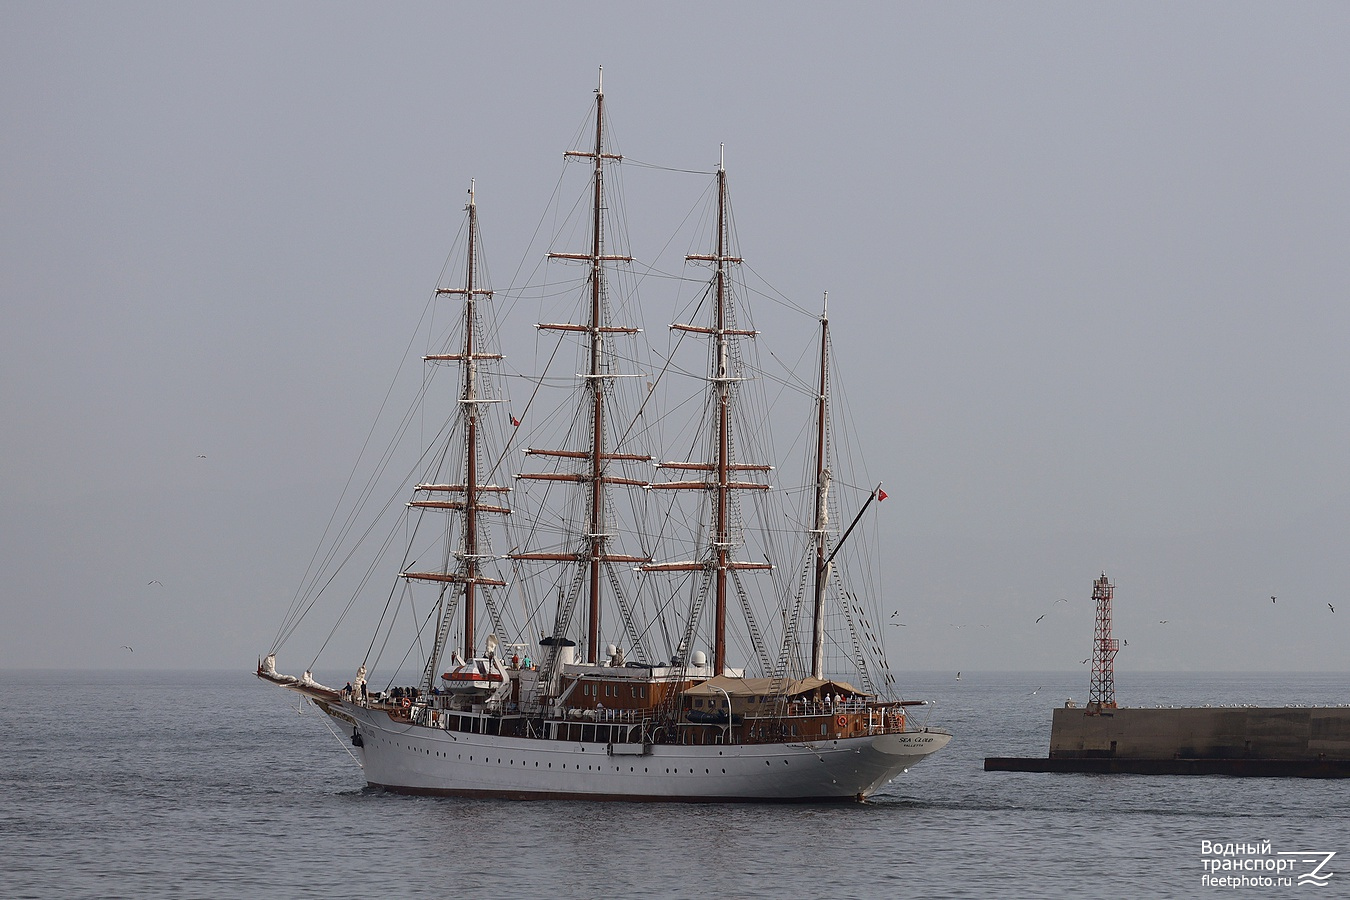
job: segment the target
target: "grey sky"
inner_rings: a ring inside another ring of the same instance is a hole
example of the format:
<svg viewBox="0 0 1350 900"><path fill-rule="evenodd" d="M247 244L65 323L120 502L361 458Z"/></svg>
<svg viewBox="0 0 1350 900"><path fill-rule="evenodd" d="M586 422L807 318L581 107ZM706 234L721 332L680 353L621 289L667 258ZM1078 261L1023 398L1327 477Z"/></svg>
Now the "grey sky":
<svg viewBox="0 0 1350 900"><path fill-rule="evenodd" d="M246 667L269 645L456 233L468 178L476 178L493 280L509 281L589 104L598 64L622 152L647 163L711 170L724 140L742 250L758 274L807 307L829 290L836 341L853 349L848 380L873 466L886 480L890 603L909 623L889 634L894 668L1074 669L1091 650L1091 581L1104 568L1117 582L1117 634L1130 640L1117 669L1347 670L1350 608L1343 563L1350 513L1347 337L1350 333L1350 8L1342 4L576 4L6 4L0 12L0 274L5 326L0 331L0 657L6 666ZM636 254L650 242L640 186L627 195Z"/></svg>

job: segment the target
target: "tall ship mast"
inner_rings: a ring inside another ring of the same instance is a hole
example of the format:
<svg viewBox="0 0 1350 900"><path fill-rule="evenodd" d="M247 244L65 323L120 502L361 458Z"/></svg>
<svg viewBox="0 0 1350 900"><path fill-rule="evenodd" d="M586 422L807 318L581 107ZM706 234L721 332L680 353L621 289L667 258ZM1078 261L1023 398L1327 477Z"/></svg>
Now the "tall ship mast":
<svg viewBox="0 0 1350 900"><path fill-rule="evenodd" d="M709 263L713 271L711 284L712 316L709 325L673 324L672 330L705 335L711 344L711 369L709 376L712 432L709 444L711 458L702 461L664 462L659 468L705 475L699 479L652 483L652 490L693 490L708 493L711 526L702 557L693 561L649 564L642 567L645 572L705 572L710 576L713 601L713 671L720 675L727 672L726 630L728 613L728 588L736 571L772 569L771 563L733 558L741 544L733 499L737 491L769 491L767 483L749 480L752 474L764 475L772 470L770 465L738 461L734 451L732 413L738 384L743 378L735 368L740 355L734 352L736 339L754 337L755 331L735 327L730 301L728 268L742 261L728 251L728 205L726 171L720 163L716 175L716 234L712 254L690 254L686 260ZM698 617L692 614L688 622L695 624Z"/></svg>
<svg viewBox="0 0 1350 900"><path fill-rule="evenodd" d="M574 350L573 373L504 376L483 268L475 190L470 187L462 284L436 291L436 298L461 300L445 350L424 356L429 366L455 366L454 413L421 452L432 464L404 505L411 524L392 531L384 547L407 537L396 581L353 678L339 689L320 684L309 667L301 677L280 674L274 661L336 576L316 575L295 602L257 675L303 695L347 730L368 784L402 793L635 800L863 800L950 741L950 733L914 721L915 701L897 696L877 634L879 605L848 586L851 563L876 564L853 535L879 490L863 490L841 535L840 481L832 455L828 317L819 315L819 368L800 411L814 423L803 488L781 492L775 485L771 433L783 413L766 405L734 237L725 165L714 173L711 249L685 256L709 277L678 282L697 291L670 330L669 354L632 348L644 333L635 294L615 280L634 259L613 245L613 169L624 161L610 143L601 81L587 144L564 155L588 167L585 246L549 249L547 260L582 271L577 308L564 319L536 323L540 355L557 370ZM678 361L684 339L706 345L706 373ZM701 415L675 416L692 405L667 384L682 378L704 401ZM511 488L503 483L508 459L523 452L526 465ZM340 615L370 600L364 575ZM562 294L548 284L509 289L513 296ZM407 653L390 664L382 654L402 634ZM554 407L546 398L569 381L571 398ZM529 398L507 398L506 382L524 385ZM418 585L435 592L429 605L406 591ZM809 499L801 513L790 512L786 495ZM685 450L650 452L654 437ZM349 561L355 552L329 550L326 559ZM437 395L430 385L418 399L430 405ZM416 659L416 682L403 676Z"/></svg>
<svg viewBox="0 0 1350 900"><path fill-rule="evenodd" d="M480 349L481 335L479 303L492 297L492 291L479 285L478 221L474 187L471 182L467 211L468 245L464 288L437 288L436 296L462 298L462 345L460 351L426 355L424 361L458 363L461 375L458 414L463 437L461 477L453 482L423 482L414 489L419 498L406 503L411 510L433 510L458 516L462 545L443 554L446 565L437 570L403 571L400 577L409 582L427 582L439 587L436 617L438 624L420 683L421 692L431 692L454 617L455 606L462 608L462 655L459 663L475 657L476 635L476 612L480 597L479 586L504 588L507 582L483 573L484 547L480 542L479 515L508 515L510 509L498 502L483 502L504 495L510 488L480 481L480 454L483 450L480 429L482 403L489 402L481 384L480 365L501 360L501 354Z"/></svg>
<svg viewBox="0 0 1350 900"><path fill-rule="evenodd" d="M613 551L614 537L609 491L613 486L646 488L647 480L624 473L622 467L651 461L649 454L615 452L610 448L607 409L614 394L612 383L619 376L611 340L617 335L636 335L639 328L612 322L607 264L632 262L630 256L606 253L604 212L606 208L605 176L607 165L621 161L623 156L606 150L603 81L595 89L594 142L590 149L566 151L565 157L591 162L590 247L584 252L550 251L549 259L582 263L586 268L586 321L579 323L540 323L537 329L576 335L583 341L585 369L578 377L582 382L580 418L590 426L577 431L578 445L568 448L526 450L526 454L574 464L568 471L521 473L519 479L574 483L584 494L584 521L573 523L585 527L571 536L572 546L565 552L524 551L511 554L514 560L574 564L574 577L564 595L545 658L544 672L552 674L578 597L585 597L585 661L593 664L601 661L602 599L608 585L621 594L616 566L648 562L647 557Z"/></svg>

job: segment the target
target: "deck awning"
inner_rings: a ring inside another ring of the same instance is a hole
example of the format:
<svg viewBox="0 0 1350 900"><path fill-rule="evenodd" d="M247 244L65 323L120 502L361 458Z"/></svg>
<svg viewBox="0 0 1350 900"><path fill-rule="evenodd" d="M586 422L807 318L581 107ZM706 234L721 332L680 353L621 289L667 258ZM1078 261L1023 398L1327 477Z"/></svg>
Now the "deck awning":
<svg viewBox="0 0 1350 900"><path fill-rule="evenodd" d="M723 691L734 698L767 697L780 694L790 699L823 691L831 695L840 694L846 697L871 696L845 682L811 677L797 679L741 678L723 675L709 679L684 691L685 696L720 697Z"/></svg>

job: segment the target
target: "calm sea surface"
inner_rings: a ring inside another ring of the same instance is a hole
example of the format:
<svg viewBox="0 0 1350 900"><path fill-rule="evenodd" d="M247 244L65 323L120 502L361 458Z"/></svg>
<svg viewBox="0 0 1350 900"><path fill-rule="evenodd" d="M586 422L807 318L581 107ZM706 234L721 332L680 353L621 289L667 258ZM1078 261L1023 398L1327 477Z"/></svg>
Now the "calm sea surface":
<svg viewBox="0 0 1350 900"><path fill-rule="evenodd" d="M935 698L931 721L954 732L953 744L863 805L823 806L632 804L406 798L365 790L360 770L315 709L245 673L15 672L1 672L0 896L15 898L297 898L494 896L516 898L553 897L886 897L1350 897L1350 781L984 773L983 756L1047 754L1051 707L1086 694L1087 674L918 673L901 677L907 695ZM1118 678L1121 705L1232 703L1330 705L1350 703L1350 678L1344 675L1128 675ZM1271 843L1273 851L1336 851L1328 886L1211 888L1203 885L1201 841Z"/></svg>

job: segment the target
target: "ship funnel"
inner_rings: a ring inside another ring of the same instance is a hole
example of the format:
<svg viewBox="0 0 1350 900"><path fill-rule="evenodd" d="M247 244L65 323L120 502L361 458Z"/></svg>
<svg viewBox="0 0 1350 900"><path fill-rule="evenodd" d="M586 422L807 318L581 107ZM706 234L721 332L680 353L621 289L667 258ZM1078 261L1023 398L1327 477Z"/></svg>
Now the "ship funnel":
<svg viewBox="0 0 1350 900"><path fill-rule="evenodd" d="M559 664L568 665L575 663L575 641L562 637L545 637L540 640L540 646L556 648L556 657Z"/></svg>

